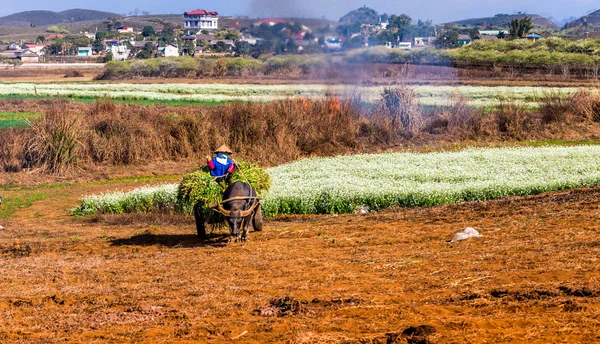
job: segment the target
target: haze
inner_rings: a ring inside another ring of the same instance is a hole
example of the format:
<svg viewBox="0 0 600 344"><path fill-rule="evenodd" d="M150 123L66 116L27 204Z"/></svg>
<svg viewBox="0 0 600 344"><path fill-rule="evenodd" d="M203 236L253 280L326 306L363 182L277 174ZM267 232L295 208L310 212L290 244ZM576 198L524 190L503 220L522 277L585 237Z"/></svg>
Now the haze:
<svg viewBox="0 0 600 344"><path fill-rule="evenodd" d="M512 13L519 12L534 13L560 20L572 16L579 17L597 8L598 4L590 0L572 0L567 2L558 0L547 1L517 0L495 1L487 0L459 0L455 1L439 0L412 1L388 0L333 0L324 2L315 0L226 0L218 2L206 2L184 0L175 2L132 0L127 1L115 0L96 1L88 0L63 0L59 2L51 2L39 0L4 0L0 6L0 16L28 10L43 10L60 11L73 8L93 9L125 14L137 9L155 14L182 13L186 10L201 8L218 11L221 15L229 15L259 17L323 17L336 20L349 11L365 5L373 8L381 13L397 14L406 13L414 19L431 19L435 23L439 23L470 18L492 16L497 13Z"/></svg>

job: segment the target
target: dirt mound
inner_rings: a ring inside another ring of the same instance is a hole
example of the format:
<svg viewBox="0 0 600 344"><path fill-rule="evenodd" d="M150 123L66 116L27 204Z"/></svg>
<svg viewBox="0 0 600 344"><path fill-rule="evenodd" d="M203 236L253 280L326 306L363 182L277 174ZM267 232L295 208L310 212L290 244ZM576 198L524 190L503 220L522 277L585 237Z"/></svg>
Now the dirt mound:
<svg viewBox="0 0 600 344"><path fill-rule="evenodd" d="M254 311L258 315L266 317L304 316L314 316L319 310L319 308L328 308L339 309L339 308L356 306L363 302L359 299L353 298L337 298L329 300L323 300L316 298L310 302L296 299L290 296L283 297L271 300L269 304L262 307Z"/></svg>
<svg viewBox="0 0 600 344"><path fill-rule="evenodd" d="M417 344L429 344L434 342L428 337L437 331L435 327L430 325L420 325L418 326L412 326L407 328L400 333L390 333L386 334L386 344L400 343Z"/></svg>
<svg viewBox="0 0 600 344"><path fill-rule="evenodd" d="M303 300L298 300L289 296L280 298L272 299L268 305L261 307L254 312L259 315L265 317L284 317L289 316L310 315L313 313L307 306L308 302Z"/></svg>

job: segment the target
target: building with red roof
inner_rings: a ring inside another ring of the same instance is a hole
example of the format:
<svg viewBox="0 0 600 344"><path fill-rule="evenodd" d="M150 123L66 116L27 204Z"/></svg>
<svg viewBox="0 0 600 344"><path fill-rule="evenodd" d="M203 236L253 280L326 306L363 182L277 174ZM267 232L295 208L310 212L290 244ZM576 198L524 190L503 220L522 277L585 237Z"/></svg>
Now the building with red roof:
<svg viewBox="0 0 600 344"><path fill-rule="evenodd" d="M193 30L197 31L206 30L218 30L218 21L219 17L218 12L214 11L209 11L197 9L197 10L188 11L184 12L183 16L184 24L184 30Z"/></svg>

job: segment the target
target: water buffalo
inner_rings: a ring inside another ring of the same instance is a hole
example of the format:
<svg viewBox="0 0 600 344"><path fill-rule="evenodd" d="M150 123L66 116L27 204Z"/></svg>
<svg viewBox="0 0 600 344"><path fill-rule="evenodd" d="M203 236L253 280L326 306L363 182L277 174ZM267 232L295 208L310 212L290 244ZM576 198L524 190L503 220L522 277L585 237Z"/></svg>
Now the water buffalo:
<svg viewBox="0 0 600 344"><path fill-rule="evenodd" d="M251 224L255 231L261 231L263 226L262 219L262 214L258 197L254 189L251 185L241 182L235 182L227 187L223 195L224 203L216 205L216 209L226 217L230 228L230 241L248 241L248 232ZM194 212L198 234L202 239L206 238L205 223L205 219L203 215L203 211L200 207L196 206Z"/></svg>

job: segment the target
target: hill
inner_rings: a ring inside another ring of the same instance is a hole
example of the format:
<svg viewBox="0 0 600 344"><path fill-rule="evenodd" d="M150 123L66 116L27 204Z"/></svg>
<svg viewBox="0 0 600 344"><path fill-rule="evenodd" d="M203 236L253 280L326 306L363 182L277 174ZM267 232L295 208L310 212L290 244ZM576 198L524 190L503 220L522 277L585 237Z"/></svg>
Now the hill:
<svg viewBox="0 0 600 344"><path fill-rule="evenodd" d="M544 27L553 29L557 29L559 28L555 23L548 19L539 15L533 14L525 14L521 13L512 15L508 14L498 14L492 17L478 18L467 19L448 23L449 24L454 24L466 26L478 26L483 27L490 26L503 27L508 28L512 19L519 19L523 18L527 16L531 18L533 24L537 27Z"/></svg>
<svg viewBox="0 0 600 344"><path fill-rule="evenodd" d="M366 24L374 24L378 23L380 18L378 13L374 10L368 7L364 6L352 11L342 17L339 21L340 23L351 24L355 23Z"/></svg>
<svg viewBox="0 0 600 344"><path fill-rule="evenodd" d="M600 25L600 10L597 10L569 23L567 27L572 28L577 27L585 25L592 25L590 26Z"/></svg>
<svg viewBox="0 0 600 344"><path fill-rule="evenodd" d="M71 9L60 12L56 12L40 10L28 11L21 12L2 17L0 17L0 25L7 26L30 27L31 25L40 26L86 21L95 20L102 20L112 16L118 16L114 13L93 10L81 9Z"/></svg>

